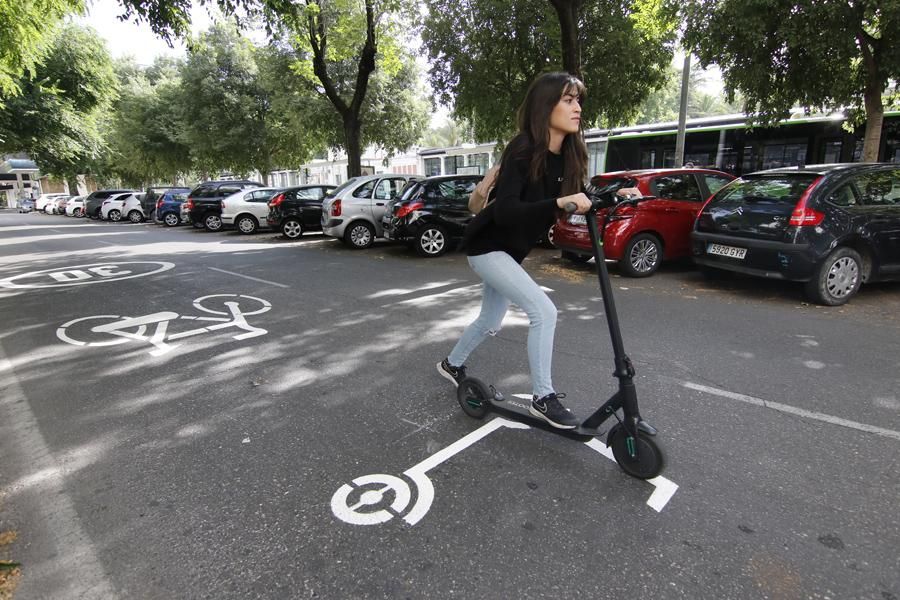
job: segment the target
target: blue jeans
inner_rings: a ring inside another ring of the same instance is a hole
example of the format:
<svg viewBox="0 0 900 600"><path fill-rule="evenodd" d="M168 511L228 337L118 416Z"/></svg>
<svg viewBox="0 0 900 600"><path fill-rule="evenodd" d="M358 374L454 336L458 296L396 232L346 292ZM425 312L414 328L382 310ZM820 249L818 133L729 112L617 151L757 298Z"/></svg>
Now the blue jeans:
<svg viewBox="0 0 900 600"><path fill-rule="evenodd" d="M527 343L528 355L534 395L540 398L554 392L551 375L553 346L558 311L548 296L518 263L507 252L495 251L482 255L468 257L469 266L483 279L483 297L480 315L466 329L448 357L451 366L461 366L472 352L490 335L495 335L499 330L510 303L515 304L525 311L530 321Z"/></svg>

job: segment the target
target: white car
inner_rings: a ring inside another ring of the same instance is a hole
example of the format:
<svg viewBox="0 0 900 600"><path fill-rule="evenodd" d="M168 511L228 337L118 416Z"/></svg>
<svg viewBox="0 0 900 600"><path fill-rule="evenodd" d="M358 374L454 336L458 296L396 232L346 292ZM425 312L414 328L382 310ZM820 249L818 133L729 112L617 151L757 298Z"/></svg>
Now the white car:
<svg viewBox="0 0 900 600"><path fill-rule="evenodd" d="M123 214L123 207L127 199L134 196L134 193L124 193L114 195L107 199L103 200L100 211L100 216L102 220L109 220L115 222L121 221Z"/></svg>
<svg viewBox="0 0 900 600"><path fill-rule="evenodd" d="M276 192L278 188L254 188L236 192L222 199L221 204L221 219L223 224L227 226L235 226L242 234L252 234L256 232L262 227L267 227L266 220L269 211L268 201Z"/></svg>
<svg viewBox="0 0 900 600"><path fill-rule="evenodd" d="M46 208L48 203L57 198L67 196L64 194L55 193L51 194L43 194L36 199L35 204L35 210L38 212L46 212Z"/></svg>
<svg viewBox="0 0 900 600"><path fill-rule="evenodd" d="M47 207L48 211L52 214L58 214L60 215L65 214L66 206L71 197L68 196L63 196L48 203Z"/></svg>
<svg viewBox="0 0 900 600"><path fill-rule="evenodd" d="M65 209L65 213L67 216L78 217L84 217L84 196L77 196L70 199L66 204Z"/></svg>
<svg viewBox="0 0 900 600"><path fill-rule="evenodd" d="M121 211L121 215L133 223L141 223L147 218L142 205L142 198L144 194L131 194L126 198Z"/></svg>

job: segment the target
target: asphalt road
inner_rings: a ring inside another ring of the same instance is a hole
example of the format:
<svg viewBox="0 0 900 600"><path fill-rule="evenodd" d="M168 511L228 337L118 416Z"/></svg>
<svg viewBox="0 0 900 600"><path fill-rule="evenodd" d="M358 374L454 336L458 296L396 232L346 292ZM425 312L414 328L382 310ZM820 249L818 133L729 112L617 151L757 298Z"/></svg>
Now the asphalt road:
<svg viewBox="0 0 900 600"><path fill-rule="evenodd" d="M659 429L667 467L654 483L630 478L596 447L505 421L471 419L459 409L453 388L434 371L479 306L478 280L458 253L428 261L390 244L356 252L316 234L291 243L271 233L247 236L2 212L0 224L0 529L19 533L9 555L24 565L17 598L810 598L897 600L900 592L900 284L873 284L842 309L808 305L799 286L746 278L706 281L687 264L670 264L649 280L612 277L627 350L634 363L642 414ZM569 267L551 250L536 250L525 264L559 307L553 380L575 411L585 415L615 391L607 330L592 265ZM529 392L523 313L512 312L501 331L470 358L469 372L495 384L507 395Z"/></svg>

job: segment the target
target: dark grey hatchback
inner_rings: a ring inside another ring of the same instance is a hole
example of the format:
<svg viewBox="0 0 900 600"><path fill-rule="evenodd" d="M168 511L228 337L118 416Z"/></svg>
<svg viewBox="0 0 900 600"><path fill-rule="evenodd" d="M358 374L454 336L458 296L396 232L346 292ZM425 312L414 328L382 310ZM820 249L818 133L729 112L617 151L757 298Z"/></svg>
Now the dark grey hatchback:
<svg viewBox="0 0 900 600"><path fill-rule="evenodd" d="M711 197L698 214L692 234L692 257L703 269L721 269L765 277L804 282L808 297L814 302L832 306L844 304L857 292L861 283L881 280L900 279L900 165L849 163L776 169L746 175L730 183Z"/></svg>

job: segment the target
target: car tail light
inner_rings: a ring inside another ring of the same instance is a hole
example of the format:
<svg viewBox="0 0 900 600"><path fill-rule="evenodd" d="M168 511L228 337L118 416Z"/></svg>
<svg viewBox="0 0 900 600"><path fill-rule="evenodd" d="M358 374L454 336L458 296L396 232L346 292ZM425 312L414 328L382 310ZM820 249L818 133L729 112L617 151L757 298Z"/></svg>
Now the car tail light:
<svg viewBox="0 0 900 600"><path fill-rule="evenodd" d="M220 201L220 209L224 212L226 208L226 204L224 200L222 201Z"/></svg>
<svg viewBox="0 0 900 600"><path fill-rule="evenodd" d="M342 203L340 199L336 199L332 204L331 209L331 215L334 217L341 216L342 212Z"/></svg>
<svg viewBox="0 0 900 600"><path fill-rule="evenodd" d="M190 198L189 197L185 204L187 210L191 210L194 208L194 204L192 199Z"/></svg>
<svg viewBox="0 0 900 600"><path fill-rule="evenodd" d="M395 214L395 218L402 218L406 216L412 212L420 209L424 207L424 202L413 202L408 204L402 205L398 208Z"/></svg>
<svg viewBox="0 0 900 600"><path fill-rule="evenodd" d="M156 209L159 210L161 209L163 202L163 200L161 199L157 201L156 205Z"/></svg>
<svg viewBox="0 0 900 600"><path fill-rule="evenodd" d="M279 193L270 200L268 204L270 208L274 208L279 206L283 202L285 198L285 194Z"/></svg>
<svg viewBox="0 0 900 600"><path fill-rule="evenodd" d="M813 191L821 181L822 177L817 177L807 188L801 196L792 213L789 222L789 226L815 226L820 224L825 218L825 214L808 207L807 203Z"/></svg>

